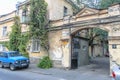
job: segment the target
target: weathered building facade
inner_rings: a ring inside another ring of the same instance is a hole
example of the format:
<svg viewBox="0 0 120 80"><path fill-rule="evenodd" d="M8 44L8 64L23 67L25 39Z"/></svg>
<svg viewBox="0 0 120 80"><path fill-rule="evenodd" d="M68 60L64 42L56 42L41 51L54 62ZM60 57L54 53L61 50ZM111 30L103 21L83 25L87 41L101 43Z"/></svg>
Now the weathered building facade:
<svg viewBox="0 0 120 80"><path fill-rule="evenodd" d="M120 64L119 49L119 37L120 29L119 31L120 25L119 18L120 12L119 8L120 8L118 3L117 5L113 5L107 9L102 10L98 10L89 8L85 8L82 10L76 15L71 17L72 16L69 16L65 17L65 19L57 21L52 22L53 25L57 27L53 28L52 27L52 32L51 30L49 34L50 38L50 54L54 54L60 63L59 59L60 61L61 59L61 65L64 67L70 68L71 66L72 60L71 62L72 50L72 45L71 44L72 36L79 31L88 28L92 28L96 27L104 30L108 32L108 44L109 48L110 62L110 66L112 69L112 61L116 61L119 65ZM54 59L53 56L52 58Z"/></svg>
<svg viewBox="0 0 120 80"><path fill-rule="evenodd" d="M104 30L108 32L109 36L108 34L109 39L108 39L110 58L110 63L111 63L110 67L112 68L112 61L115 61L120 64L120 56L119 58L120 52L120 18L119 20L120 14L120 6L119 4L113 5L107 9L101 10L93 9L89 8L85 8L81 10L78 14L74 15L73 14L73 9L71 5L68 1L64 0L44 0L47 2L48 6L48 18L50 21L51 27L49 30L48 38L49 40L49 55L50 57L53 61L54 66L57 67L68 68L68 69L72 67L72 63L76 62L78 67L79 66L84 65L89 63L88 44L88 40L80 36L76 38L76 36L75 35L82 30L89 28L93 28L96 27ZM38 60L42 57L48 55L40 46L39 43L39 41L35 41L33 40L28 46L29 48L28 53L29 51L29 55L32 60ZM29 13L29 0L22 3L19 3L17 7L17 12L13 13L13 15L9 14L10 18L14 17L16 14L20 16L22 27L22 32L30 31L29 30L29 25L25 22L24 9L24 5L27 5L28 11L28 15ZM7 22L6 22L9 18L4 19L4 18L8 16L5 15L5 17L3 15L0 19L0 31L1 29L2 31L2 27L7 25L12 26L14 22L11 20ZM4 34L4 32L1 34L0 32L0 40L1 42L4 41L9 40L8 35L7 38L1 36L2 34L6 36L6 32ZM12 31L11 30L11 28L7 29L8 32ZM76 42L78 42L76 43L81 45L79 46L75 46ZM6 28L6 26L3 30L6 31ZM54 4L51 3L54 2ZM77 63L76 61L77 59Z"/></svg>
<svg viewBox="0 0 120 80"><path fill-rule="evenodd" d="M14 23L13 17L18 16L20 17L21 29L22 33L27 33L25 32L29 31L29 26L28 21L29 23L30 6L30 0L26 0L26 1L19 3L16 5L16 11L14 13L16 15L10 15L13 14L13 11L12 13L1 16L0 20L1 19L0 23L1 21L0 27L1 25L0 29L1 28L4 26L5 23L5 25L10 26L6 29L9 30L9 34L11 31L11 27ZM73 13L73 8L69 2L65 0L45 0L45 2L46 2L48 6L47 7L47 15L49 22L55 20L53 21L58 20L64 18L62 17L68 15L72 15ZM29 57L31 58L32 62L36 62L37 63L41 57L42 58L43 56L47 56L48 54L45 50L41 49L43 48L41 47L40 46L39 40L30 40L30 42L27 47L27 49L29 53ZM5 38L3 37L1 37L2 42L3 41L7 41L5 40L7 39L8 42L9 40L9 35L7 35L7 38L3 39ZM10 23L9 25L6 21L8 21L10 17L11 18L13 19L8 22ZM4 24L3 25L2 22L5 21ZM5 18L3 21L3 19L5 16ZM54 4L51 3L54 2Z"/></svg>
<svg viewBox="0 0 120 80"><path fill-rule="evenodd" d="M0 41L1 43L7 41L9 41L9 35L11 31L11 27L14 23L13 17L14 18L16 14L16 11L13 11L13 12L0 16ZM0 45L0 51L6 50L5 46L1 44Z"/></svg>

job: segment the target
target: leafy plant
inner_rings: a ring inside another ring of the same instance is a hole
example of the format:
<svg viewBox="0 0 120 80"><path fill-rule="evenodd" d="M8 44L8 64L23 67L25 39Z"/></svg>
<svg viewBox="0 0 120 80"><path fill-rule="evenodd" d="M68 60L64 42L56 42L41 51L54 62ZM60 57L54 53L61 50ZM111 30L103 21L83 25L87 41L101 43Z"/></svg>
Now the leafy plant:
<svg viewBox="0 0 120 80"><path fill-rule="evenodd" d="M27 53L23 53L25 54L21 54L24 56L28 58L29 58L29 54Z"/></svg>
<svg viewBox="0 0 120 80"><path fill-rule="evenodd" d="M28 57L29 56L27 50L26 50L28 42L29 42L29 38L28 33L24 33L26 34L21 34L20 40L19 51L24 55L26 56L24 57Z"/></svg>
<svg viewBox="0 0 120 80"><path fill-rule="evenodd" d="M12 26L12 30L9 37L10 39L11 40L7 43L5 43L6 45L4 46L8 46L8 49L14 51L19 51L24 55L28 57L28 53L26 49L27 45L28 41L29 43L28 39L29 41L29 36L27 32L23 34L22 35L21 29L20 20L18 16L17 15L14 19L14 25Z"/></svg>
<svg viewBox="0 0 120 80"><path fill-rule="evenodd" d="M3 46L7 47L8 50L9 48L9 41L2 41L4 42L0 42L0 44L5 45Z"/></svg>
<svg viewBox="0 0 120 80"><path fill-rule="evenodd" d="M111 5L116 3L120 3L120 0L101 0L100 5L101 8L107 8Z"/></svg>
<svg viewBox="0 0 120 80"><path fill-rule="evenodd" d="M30 38L32 39L36 39L40 40L40 43L41 47L42 47L46 50L48 50L48 29L47 31L46 27L48 23L46 13L47 15L47 3L43 0L30 0L30 4L31 2L30 7L30 21L31 19L30 24L30 28L29 26L30 30L29 28L30 32L29 30L30 34Z"/></svg>
<svg viewBox="0 0 120 80"><path fill-rule="evenodd" d="M51 68L52 66L52 62L48 56L47 56L42 59L40 61L38 65L38 67L45 69Z"/></svg>
<svg viewBox="0 0 120 80"><path fill-rule="evenodd" d="M100 29L98 28L90 28L89 31L89 35L88 33L86 37L89 39L89 46L91 47L91 51L92 57L93 55L94 41L97 39L99 39L99 42L105 42L106 41L108 36L108 32ZM106 43L106 45L107 45L107 44Z"/></svg>
<svg viewBox="0 0 120 80"><path fill-rule="evenodd" d="M12 30L9 37L10 41L9 42L9 49L13 51L19 51L19 48L18 48L20 44L20 39L19 38L21 35L21 29L20 20L18 16L15 16L14 19L14 25L12 26Z"/></svg>

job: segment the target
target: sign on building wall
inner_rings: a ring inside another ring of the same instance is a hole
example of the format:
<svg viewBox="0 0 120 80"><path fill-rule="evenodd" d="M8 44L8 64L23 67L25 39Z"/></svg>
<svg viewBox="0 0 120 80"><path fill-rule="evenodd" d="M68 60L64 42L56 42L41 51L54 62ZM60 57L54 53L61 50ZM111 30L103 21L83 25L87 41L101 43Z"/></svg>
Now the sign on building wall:
<svg viewBox="0 0 120 80"><path fill-rule="evenodd" d="M70 36L69 29L64 29L62 32L62 39L69 39Z"/></svg>
<svg viewBox="0 0 120 80"><path fill-rule="evenodd" d="M112 49L117 49L117 44L112 44Z"/></svg>

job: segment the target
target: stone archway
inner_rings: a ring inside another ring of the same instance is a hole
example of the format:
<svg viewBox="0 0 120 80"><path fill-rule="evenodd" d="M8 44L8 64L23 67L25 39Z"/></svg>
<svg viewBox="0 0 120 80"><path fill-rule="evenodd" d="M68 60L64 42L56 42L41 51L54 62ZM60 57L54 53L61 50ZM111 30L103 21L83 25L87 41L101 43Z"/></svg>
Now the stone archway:
<svg viewBox="0 0 120 80"><path fill-rule="evenodd" d="M71 45L72 37L71 36L75 34L81 30L87 29L90 28L94 28L99 26L101 29L106 31L109 32L109 26L107 24L105 28L105 25L91 25L79 27L80 26L76 27L75 28L72 24L73 28L63 29L62 30L63 34L62 39L64 42L64 39L67 39L69 46L67 50L69 52L68 57L69 55L69 60L68 63L70 68L71 66L71 53L72 51L71 46L72 44ZM102 26L102 27L101 28L101 26ZM65 32L65 33L64 34L64 32ZM67 35L64 35L65 34ZM64 61L63 60L63 62L64 62ZM65 62L66 62L66 61L65 60Z"/></svg>
<svg viewBox="0 0 120 80"><path fill-rule="evenodd" d="M77 65L77 68L83 65L90 64L90 63L87 62L91 60L89 60L88 56L84 55L84 54L87 54L89 52L86 50L86 52L84 52L84 50L82 50L82 46L84 46L85 45L85 47L87 42L86 42L86 39L82 38L79 37L80 39L79 39L81 43L81 39L84 40L84 42L82 41L82 43L79 44L81 45L81 48L78 49L76 49L76 51L74 49L71 48L72 50L71 50L71 56L72 56L72 58L71 58L71 66L72 68L76 68ZM90 26L76 27L76 28L73 28L73 29L71 28L71 35L73 36L74 35L78 32L83 30L86 30L90 28L96 28L97 27L99 28L100 27L100 29L104 30L106 31L109 32L109 25L89 25ZM110 73L108 72L109 71L109 65L107 67L102 66L103 68L101 68L101 70L105 68L108 68L106 69L106 73ZM75 58L73 59L74 56L73 54L75 53L76 54L77 53L78 54L79 53L79 55L77 55L77 58L79 57L79 59L78 60L76 59ZM109 64L108 60L109 58L107 58L107 63ZM71 42L71 44L74 44ZM73 45L71 45L72 47ZM76 63L78 63L78 65ZM80 65L79 63L81 63ZM78 51L78 50L80 50ZM74 51L74 53L73 52ZM80 58L82 58L80 59ZM78 62L78 61L80 61ZM81 62L81 61L83 61ZM104 62L105 63L105 61ZM85 63L83 64L83 63ZM100 65L102 65L100 64ZM99 27L98 26L99 26ZM72 40L73 41L73 40ZM78 51L78 52L77 51ZM79 51L80 51L80 52ZM101 52L102 53L102 52ZM88 54L89 55L89 54ZM85 57L86 56L86 57ZM82 59L82 60L81 59ZM82 65L81 65L82 64ZM92 64L91 64L92 65Z"/></svg>
<svg viewBox="0 0 120 80"><path fill-rule="evenodd" d="M113 65L112 61L115 61L120 64L119 49L118 47L120 46L119 43L120 45L120 39L119 35L120 31L120 22L113 22L115 23L103 24L91 25L87 26L79 27L74 28L74 26L72 24L73 28L64 29L61 31L64 31L65 29L66 33L73 35L71 34L74 34L80 30L86 29L87 28L91 28L98 27L98 25L100 29L107 31L109 35L108 36L109 47L110 57L110 71L112 69L112 65ZM68 56L68 64L70 69L71 65L70 67L71 64L71 60L70 62L71 58L71 54L66 55ZM71 45L71 37L68 35L67 34L68 44ZM71 47L70 45L67 49L68 52L71 53ZM113 49L113 46L117 46L118 49ZM62 38L64 41L65 36ZM66 60L65 58L64 60ZM117 54L114 54L115 53Z"/></svg>
<svg viewBox="0 0 120 80"><path fill-rule="evenodd" d="M120 57L117 55L119 55L120 37L119 38L120 28L120 22L112 22L114 23L99 24L84 26L80 27L82 26L78 27L80 26L71 25L73 27L69 27L70 25L67 27L69 28L62 29L55 31L51 31L50 34L50 36L51 34L50 39L54 41L50 43L52 43L51 46L55 45L54 46L54 48L52 48L51 52L52 54L52 51L54 51L54 55L56 52L57 51L57 53L61 53L60 54L56 56L60 56L59 59L56 59L54 60L58 62L55 62L55 66L56 65L60 64L58 65L65 68L71 68L71 36L69 36L75 33L80 30L88 28L98 27L99 28L105 30L109 33L108 37L109 43L110 59L110 64L111 62L110 66L112 70L112 61L117 61L119 64L120 59L119 61ZM117 49L112 49L113 46L117 46L119 48ZM55 36L57 37L52 37ZM56 44L55 42L56 40ZM56 47L58 46L58 48ZM60 49L58 50L56 49ZM58 67L57 65L56 67ZM114 54L115 53L117 54Z"/></svg>
<svg viewBox="0 0 120 80"><path fill-rule="evenodd" d="M97 27L104 30L108 32L109 35L108 36L110 59L110 69L112 69L112 61L115 61L120 64L120 56L119 58L120 52L120 34L119 36L120 32L120 13L119 15L117 11L117 15L115 12L116 12L116 9L114 9L120 6L114 7L115 5L106 10L97 10L86 8L81 11L76 15L71 17L66 17L69 18L65 20L53 21L52 24L53 26L57 26L58 27L54 27L50 28L49 36L50 40L49 39L50 45L50 53L51 59L58 62L55 62L56 65L56 63L58 64L65 68L70 68L71 66L71 36L69 35L73 34L82 29L89 28ZM113 9L112 11L115 11L114 13L109 11L111 11L111 10L108 9ZM54 55L57 55L55 58ZM60 55L57 54L59 53ZM58 57L59 56L61 57Z"/></svg>

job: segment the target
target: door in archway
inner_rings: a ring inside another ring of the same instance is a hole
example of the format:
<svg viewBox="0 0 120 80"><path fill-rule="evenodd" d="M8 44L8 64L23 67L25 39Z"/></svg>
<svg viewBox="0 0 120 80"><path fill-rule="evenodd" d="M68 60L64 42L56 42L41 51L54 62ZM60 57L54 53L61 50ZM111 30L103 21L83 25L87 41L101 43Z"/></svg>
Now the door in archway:
<svg viewBox="0 0 120 80"><path fill-rule="evenodd" d="M88 40L83 38L80 38L80 50L78 56L78 67L81 66L90 64L89 63L89 53L88 44Z"/></svg>
<svg viewBox="0 0 120 80"><path fill-rule="evenodd" d="M89 64L89 53L88 44L88 40L86 38L80 37L73 37L72 40L72 53L71 62L71 66L72 68L76 68L81 66Z"/></svg>

